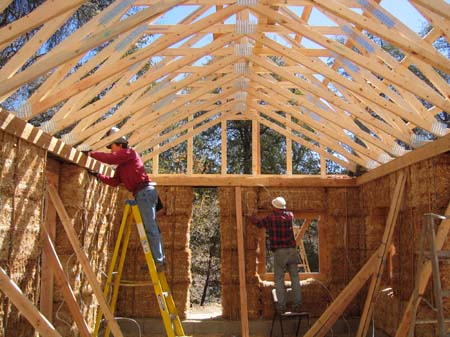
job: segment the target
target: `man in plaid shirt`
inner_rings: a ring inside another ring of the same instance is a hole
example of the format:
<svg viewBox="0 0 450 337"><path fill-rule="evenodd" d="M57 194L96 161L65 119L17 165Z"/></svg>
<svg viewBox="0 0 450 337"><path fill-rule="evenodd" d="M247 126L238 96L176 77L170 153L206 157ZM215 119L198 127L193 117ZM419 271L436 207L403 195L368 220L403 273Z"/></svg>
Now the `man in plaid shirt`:
<svg viewBox="0 0 450 337"><path fill-rule="evenodd" d="M264 227L269 235L270 248L274 253L274 276L276 293L278 301L278 310L282 313L286 311L287 296L284 281L285 272L288 271L290 276L293 300L292 311L298 311L302 302L302 298L298 272L298 267L299 259L293 229L293 224L294 216L292 212L286 210L286 200L282 197L278 197L272 200L273 213L261 219L259 219L254 216L250 217L250 221L255 224L260 228Z"/></svg>

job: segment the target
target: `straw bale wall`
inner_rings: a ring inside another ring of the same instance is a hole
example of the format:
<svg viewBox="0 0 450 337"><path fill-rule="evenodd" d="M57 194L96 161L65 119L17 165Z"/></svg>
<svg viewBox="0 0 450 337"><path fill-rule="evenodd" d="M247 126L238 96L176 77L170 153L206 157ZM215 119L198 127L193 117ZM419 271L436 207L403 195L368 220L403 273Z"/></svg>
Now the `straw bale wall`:
<svg viewBox="0 0 450 337"><path fill-rule="evenodd" d="M17 138L0 131L0 265L23 292L33 303L37 303L39 299L40 277L40 243L39 239L40 225L42 218L46 152L43 150ZM0 291L0 336L35 336L31 326L6 296Z"/></svg>
<svg viewBox="0 0 450 337"><path fill-rule="evenodd" d="M399 213L394 235L395 254L392 258L392 276L388 270L383 273L382 288L392 287L393 292L390 297L386 294L380 294L375 306L375 325L390 335L394 335L404 311L405 306L411 295L414 285L415 271L420 243L420 239L424 213L431 213L444 214L450 200L450 154L446 153L428 160L423 161L408 167L405 171L407 178L403 202ZM396 180L397 172L368 183L361 186L361 201L364 212L364 236L362 242L361 259L365 260L371 255L381 240ZM444 260L440 267L442 285L443 289L450 289L450 265ZM433 325L426 325L416 329L416 336L433 336ZM436 317L426 306L425 304L419 307L418 317ZM450 303L445 300L446 317L450 317ZM428 290L425 296L430 300L432 295L429 283ZM446 242L444 249L450 249L450 243Z"/></svg>
<svg viewBox="0 0 450 337"><path fill-rule="evenodd" d="M105 278L102 274L107 273L112 254L115 235L120 223L124 201L129 196L128 192L121 188L112 188L99 182L84 169L75 165L62 163L60 169L58 192L82 246L89 259L91 266L96 273L98 281L103 285ZM87 324L92 328L95 324L97 303L91 287L79 263L69 240L59 219L57 217L55 246L56 250L81 309ZM64 302L64 298L56 286L54 297L54 315L53 322L58 331L64 335L71 335L78 330L72 321L70 312ZM66 323L70 322L70 328Z"/></svg>
<svg viewBox="0 0 450 337"><path fill-rule="evenodd" d="M288 209L300 214L305 213L309 214L313 213L322 215L319 226L321 231L320 240L320 275L313 276L318 280L310 279L302 281L303 302L304 309L317 316L321 314L331 300L331 296L336 296L359 269L360 265L360 240L363 236L360 227L361 220L358 188L314 187L269 188L253 187L242 188L242 205L244 216L244 240L247 296L248 300L248 318L272 317L273 313L272 295L273 281L264 280L264 276L259 273L260 268L265 265L265 261L258 261L258 253L262 246L264 238L261 234L262 230L251 224L248 220L248 215L265 214L271 210L271 200L276 196L281 195L287 200ZM219 194L221 225L222 259L221 271L223 316L230 319L240 319L238 256L236 232L235 193L234 187L220 187ZM356 300L356 305L350 306L348 313L354 314L359 312L360 303Z"/></svg>

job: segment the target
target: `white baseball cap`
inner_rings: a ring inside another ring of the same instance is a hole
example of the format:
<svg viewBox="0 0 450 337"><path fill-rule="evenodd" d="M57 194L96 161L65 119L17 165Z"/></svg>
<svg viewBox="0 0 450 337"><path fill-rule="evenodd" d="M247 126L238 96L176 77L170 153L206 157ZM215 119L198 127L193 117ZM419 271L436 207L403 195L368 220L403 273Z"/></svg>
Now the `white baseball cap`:
<svg viewBox="0 0 450 337"><path fill-rule="evenodd" d="M274 207L278 209L286 209L286 202L284 198L280 196L281 197L277 197L271 201L273 206Z"/></svg>

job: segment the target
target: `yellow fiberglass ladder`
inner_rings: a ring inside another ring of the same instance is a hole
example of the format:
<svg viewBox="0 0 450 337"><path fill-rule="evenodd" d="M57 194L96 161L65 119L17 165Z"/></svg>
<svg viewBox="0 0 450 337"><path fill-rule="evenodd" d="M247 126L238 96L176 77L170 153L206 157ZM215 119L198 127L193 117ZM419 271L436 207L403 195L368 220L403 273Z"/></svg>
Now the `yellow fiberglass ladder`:
<svg viewBox="0 0 450 337"><path fill-rule="evenodd" d="M137 227L141 244L142 245L158 304L165 328L168 337L176 337L185 336L177 310L167 282L166 276L164 271L158 272L153 258L142 219L137 203L133 200L127 200L124 211L110 266L108 272L104 292L105 298L111 297L109 305L111 310L114 314L117 301L125 259L132 227L133 219ZM93 337L98 336L103 315L102 311L99 308ZM109 326L107 326L102 336L109 337ZM113 290L110 297L110 291L111 285L113 285ZM114 271L118 261L117 272ZM113 282L113 273L115 277ZM118 259L120 252L120 259Z"/></svg>

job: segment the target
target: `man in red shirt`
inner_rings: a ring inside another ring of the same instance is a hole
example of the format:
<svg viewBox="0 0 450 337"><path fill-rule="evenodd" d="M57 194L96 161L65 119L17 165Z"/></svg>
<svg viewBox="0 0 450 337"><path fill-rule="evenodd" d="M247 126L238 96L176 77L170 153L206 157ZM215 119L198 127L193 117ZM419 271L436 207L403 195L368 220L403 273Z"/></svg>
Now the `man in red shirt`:
<svg viewBox="0 0 450 337"><path fill-rule="evenodd" d="M112 165L116 165L115 173L112 177L101 174L96 174L97 178L109 185L114 187L122 184L133 194L138 205L154 260L158 271L165 271L165 257L159 228L157 224L156 213L156 206L158 199L158 195L156 190L146 172L142 160L136 151L128 146L128 142L126 138L122 136L114 141L111 145L107 146L111 151L111 153L88 151L89 156L104 163ZM113 128L109 134L117 132L118 128Z"/></svg>
<svg viewBox="0 0 450 337"><path fill-rule="evenodd" d="M299 257L297 252L296 243L293 230L293 224L294 216L292 212L286 210L286 200L282 197L278 197L272 200L272 214L260 219L254 216L250 217L250 221L255 224L260 228L264 227L269 235L270 248L274 254L274 277L276 293L278 301L278 310L282 313L286 311L286 303L287 299L284 278L285 272L288 271L290 276L293 300L293 311L298 311L302 302L302 298L298 272Z"/></svg>

